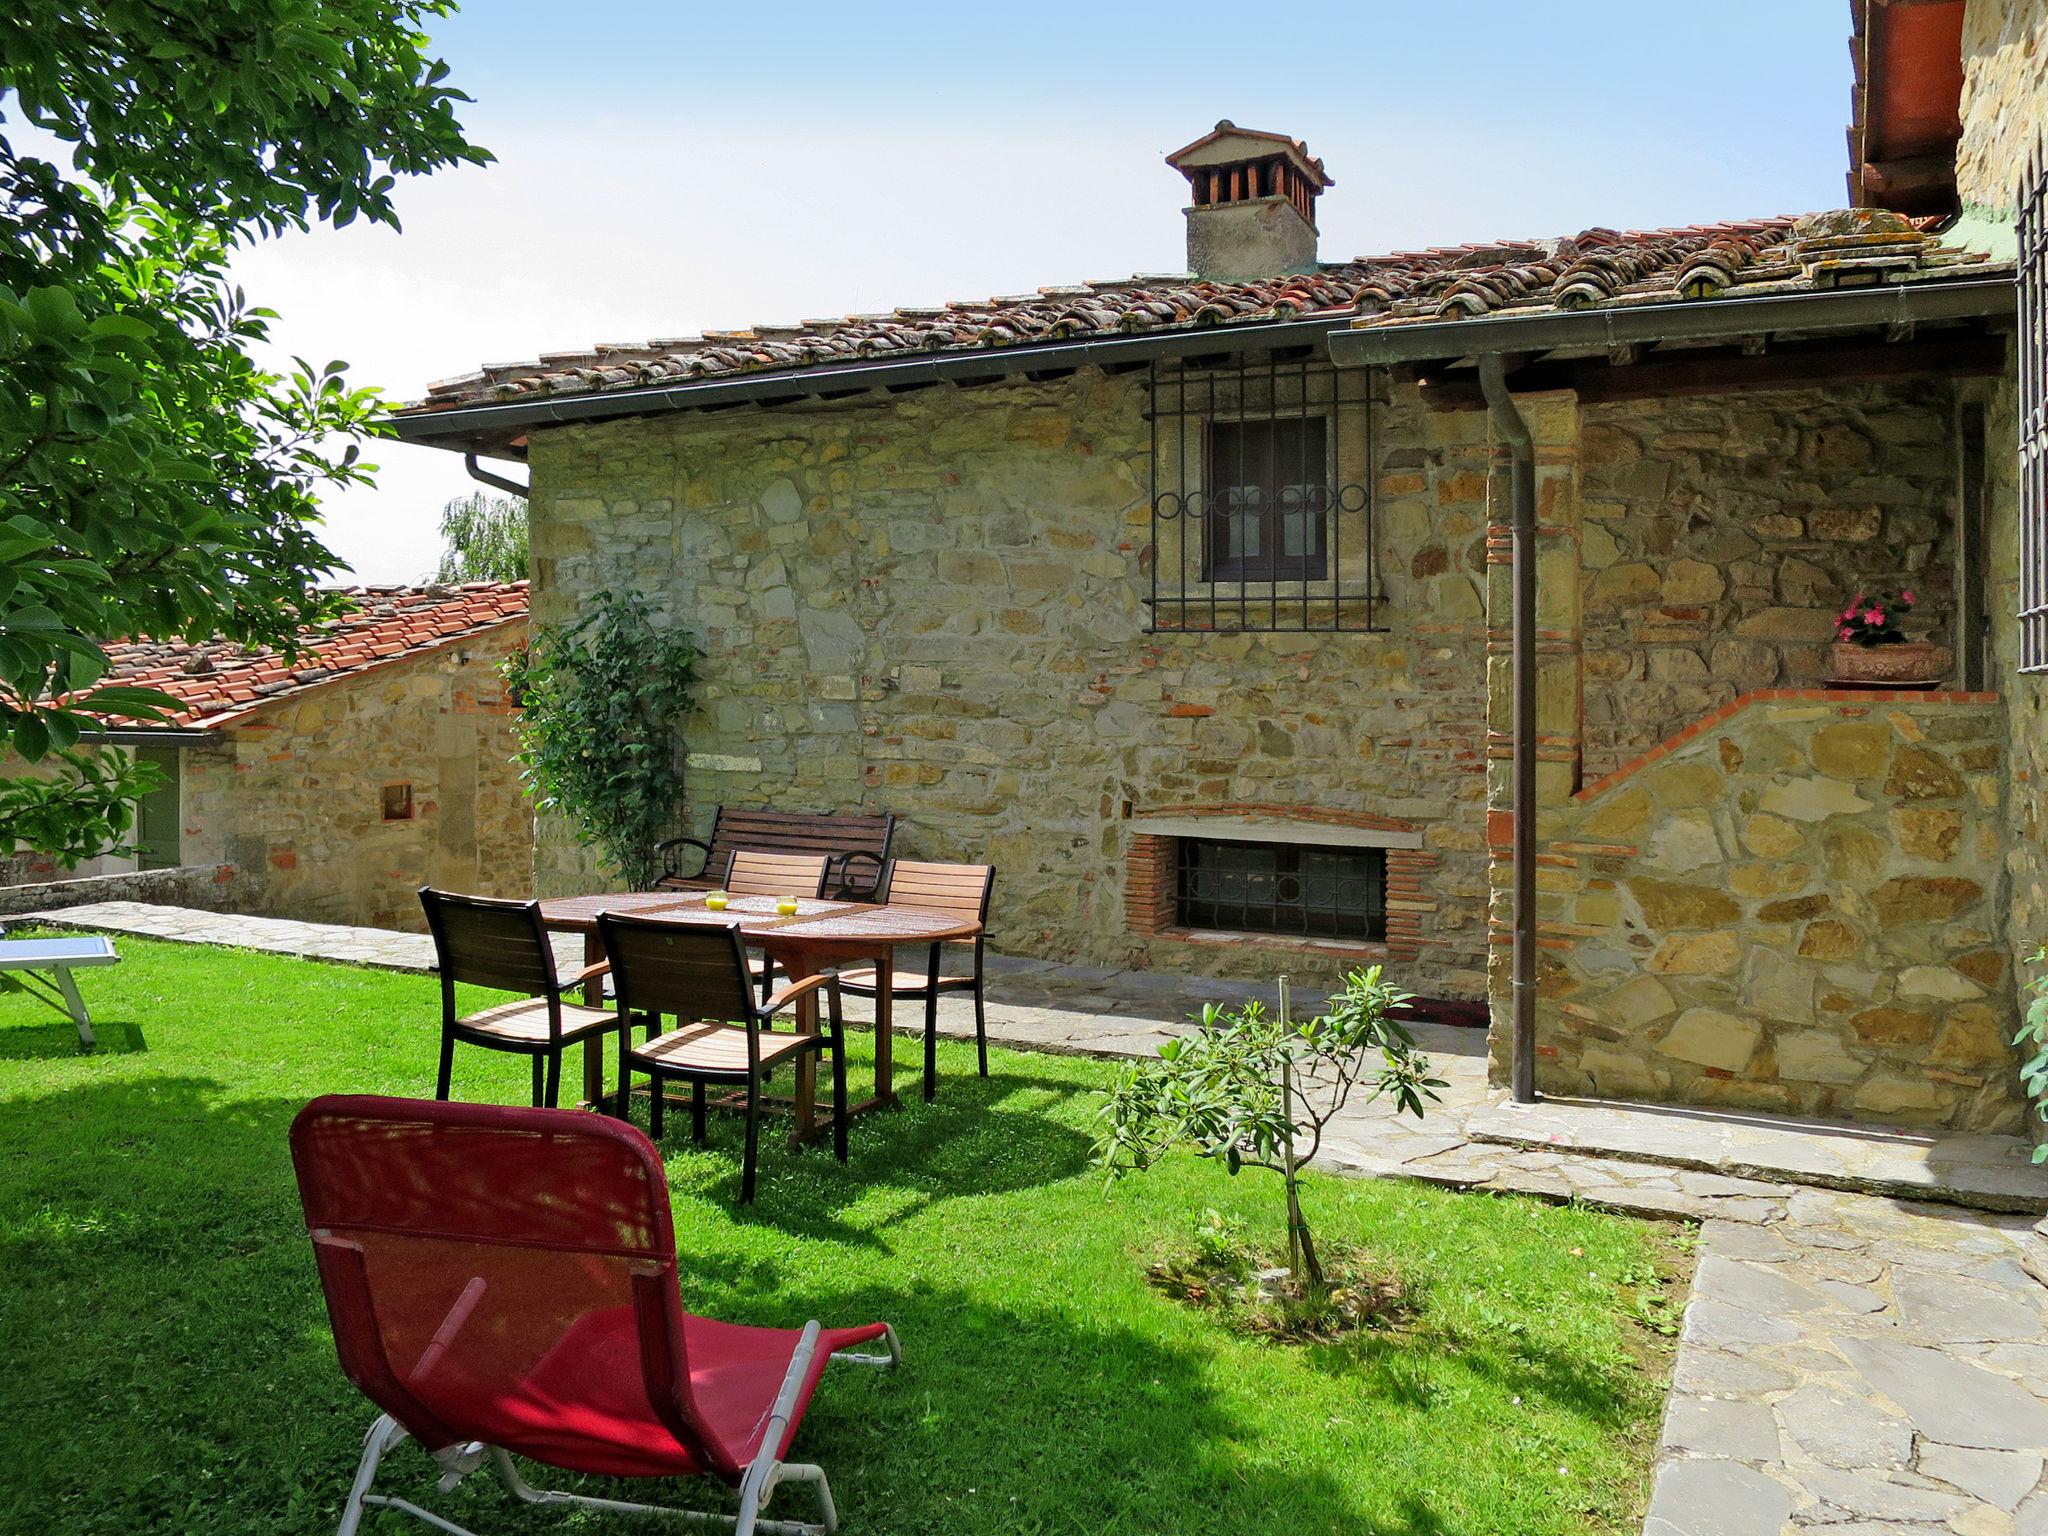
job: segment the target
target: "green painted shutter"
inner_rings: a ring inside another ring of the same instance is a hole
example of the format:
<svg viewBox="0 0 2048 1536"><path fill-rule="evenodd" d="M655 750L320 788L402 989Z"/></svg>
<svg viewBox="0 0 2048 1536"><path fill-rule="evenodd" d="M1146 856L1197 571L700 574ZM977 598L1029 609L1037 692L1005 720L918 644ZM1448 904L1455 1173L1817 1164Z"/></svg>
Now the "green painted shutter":
<svg viewBox="0 0 2048 1536"><path fill-rule="evenodd" d="M156 766L164 776L164 783L139 799L135 838L139 848L138 867L144 870L171 868L180 863L180 748L166 744L145 744L135 748L136 760Z"/></svg>

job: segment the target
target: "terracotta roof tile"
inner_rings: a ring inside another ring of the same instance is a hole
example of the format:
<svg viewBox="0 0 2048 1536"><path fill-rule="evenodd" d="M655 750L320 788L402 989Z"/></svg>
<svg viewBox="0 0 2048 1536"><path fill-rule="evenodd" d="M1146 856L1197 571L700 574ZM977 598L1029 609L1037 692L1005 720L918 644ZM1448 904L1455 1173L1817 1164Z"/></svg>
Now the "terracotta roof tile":
<svg viewBox="0 0 2048 1536"><path fill-rule="evenodd" d="M346 589L356 606L339 618L308 630L305 646L290 663L271 649L248 650L223 638L207 642L123 640L106 647L112 663L106 683L156 688L177 698L184 707L160 725L219 726L304 689L525 618L529 607L527 582L416 586L360 586Z"/></svg>
<svg viewBox="0 0 2048 1536"><path fill-rule="evenodd" d="M585 395L641 386L917 355L1324 316L1361 325L1398 324L1485 314L1666 304L1867 284L1950 280L2008 270L2005 264L1943 244L1926 230L1936 221L1910 219L1875 208L1639 231L1590 230L1565 238L1442 247L1323 265L1312 273L1241 282L1211 282L1181 274L1045 287L1036 293L863 315L545 354L537 361L498 364L430 386L428 397L400 414L547 396Z"/></svg>

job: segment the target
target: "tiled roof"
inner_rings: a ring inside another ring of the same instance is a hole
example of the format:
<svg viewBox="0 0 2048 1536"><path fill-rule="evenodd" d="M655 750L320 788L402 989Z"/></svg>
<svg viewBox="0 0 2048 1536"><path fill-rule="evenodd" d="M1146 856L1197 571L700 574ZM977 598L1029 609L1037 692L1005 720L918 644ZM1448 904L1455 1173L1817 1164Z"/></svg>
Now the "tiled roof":
<svg viewBox="0 0 2048 1536"><path fill-rule="evenodd" d="M1866 209L1645 231L1592 230L1561 239L1443 247L1329 264L1310 274L1240 282L1211 282L1176 274L1044 288L1031 294L596 348L503 365L439 383L407 415L468 405L576 395L745 374L1021 345L1320 317L1372 324L1447 319L1505 311L1521 313L1703 301L1724 295L1756 296L1864 284L1943 280L2007 270L1986 258L1943 245L1918 222L1881 210Z"/></svg>
<svg viewBox="0 0 2048 1536"><path fill-rule="evenodd" d="M157 689L178 699L184 707L159 724L212 727L230 723L279 699L326 682L418 654L527 616L528 583L478 582L447 586L360 586L346 589L356 606L338 618L306 630L307 639L297 658L289 662L269 649L250 650L223 638L200 644L181 641L125 640L106 647L113 664L104 683Z"/></svg>

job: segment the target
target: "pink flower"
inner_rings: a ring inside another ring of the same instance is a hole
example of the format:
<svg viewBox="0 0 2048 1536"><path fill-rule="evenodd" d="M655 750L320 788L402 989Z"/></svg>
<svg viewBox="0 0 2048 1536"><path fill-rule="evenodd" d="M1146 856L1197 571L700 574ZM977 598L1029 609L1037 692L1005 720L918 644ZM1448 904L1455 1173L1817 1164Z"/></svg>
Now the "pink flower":
<svg viewBox="0 0 2048 1536"><path fill-rule="evenodd" d="M1884 621L1882 612L1876 608L1866 609L1862 616L1863 622L1867 625L1881 625Z"/></svg>
<svg viewBox="0 0 2048 1536"><path fill-rule="evenodd" d="M1847 627L1842 627L1838 629L1838 639L1846 641L1852 637L1852 630Z"/></svg>
<svg viewBox="0 0 2048 1536"><path fill-rule="evenodd" d="M1914 593L1910 591L1905 591L1900 594L1900 600L1904 605L1909 606L1915 603L1916 599Z"/></svg>

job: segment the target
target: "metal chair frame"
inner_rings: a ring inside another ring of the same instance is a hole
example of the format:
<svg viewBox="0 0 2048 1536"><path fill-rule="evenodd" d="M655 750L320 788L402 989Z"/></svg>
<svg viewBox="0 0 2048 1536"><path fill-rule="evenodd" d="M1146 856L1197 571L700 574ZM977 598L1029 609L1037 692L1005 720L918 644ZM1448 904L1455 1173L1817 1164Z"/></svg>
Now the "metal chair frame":
<svg viewBox="0 0 2048 1536"><path fill-rule="evenodd" d="M733 1531L736 1536L828 1536L838 1528L838 1515L825 1472L817 1464L780 1462L774 1452L816 1348L819 1323L808 1322L776 1397L761 1446L738 1488L740 1510L732 1515L535 1488L528 1483L504 1448L473 1442L430 1453L442 1469L436 1489L447 1493L487 1463L513 1497L528 1505L584 1507L618 1513L661 1515L693 1525ZM386 1412L371 1425L335 1536L356 1536L365 1510L383 1508L400 1511L452 1536L479 1536L473 1531L406 1498L372 1491L384 1457L408 1437L404 1428ZM764 1514L775 1491L784 1483L807 1483L816 1488L820 1518L816 1521L765 1519ZM828 1360L890 1370L902 1364L901 1345L892 1325L885 1333L886 1355L850 1350L835 1351Z"/></svg>

